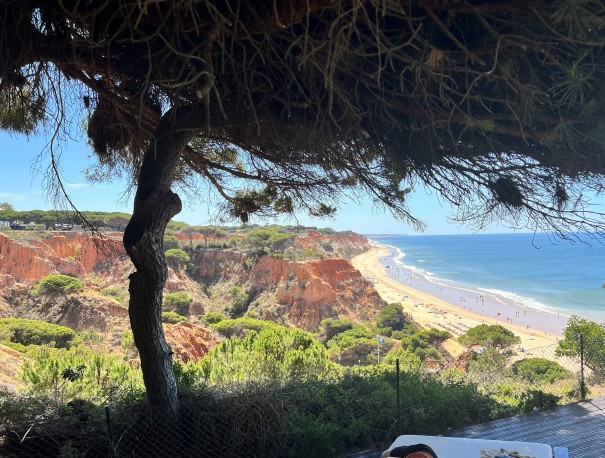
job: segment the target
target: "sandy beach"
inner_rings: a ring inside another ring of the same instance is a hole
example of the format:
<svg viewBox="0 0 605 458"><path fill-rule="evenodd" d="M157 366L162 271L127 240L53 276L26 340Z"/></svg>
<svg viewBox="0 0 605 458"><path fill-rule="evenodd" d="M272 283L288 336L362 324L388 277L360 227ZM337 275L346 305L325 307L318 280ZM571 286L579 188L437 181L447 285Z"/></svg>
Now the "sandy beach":
<svg viewBox="0 0 605 458"><path fill-rule="evenodd" d="M513 332L521 338L520 347L526 350L553 345L560 339L560 335L540 329L541 320L552 320L553 316L536 310L531 310L530 315L521 315L516 323L498 317L496 313L483 314L461 305L457 305L416 289L388 275L380 260L389 254L388 246L375 245L372 249L352 259L352 263L366 278L373 279L376 289L383 299L389 303L398 303L402 305L405 313L422 326L448 330L456 337L464 333L469 329L480 324L499 324ZM455 357L462 353L465 349L453 339L449 339L445 348Z"/></svg>

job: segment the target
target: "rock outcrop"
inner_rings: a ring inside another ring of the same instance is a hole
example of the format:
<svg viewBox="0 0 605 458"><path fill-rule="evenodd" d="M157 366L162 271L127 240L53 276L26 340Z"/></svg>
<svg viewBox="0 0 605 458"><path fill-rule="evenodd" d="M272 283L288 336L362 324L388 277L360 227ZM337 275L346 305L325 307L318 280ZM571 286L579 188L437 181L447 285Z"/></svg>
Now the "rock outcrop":
<svg viewBox="0 0 605 458"><path fill-rule="evenodd" d="M50 274L59 273L83 278L85 274L94 270L106 270L105 275L115 277L124 277L124 263L130 263L123 247L119 241L110 239L100 242L96 242L92 238L79 233L66 233L70 235L56 235L37 241L18 242L0 233L0 286L15 283L32 284Z"/></svg>
<svg viewBox="0 0 605 458"><path fill-rule="evenodd" d="M23 357L20 353L4 345L0 344L0 387L11 392L16 392L23 384L19 379L18 374L21 367Z"/></svg>
<svg viewBox="0 0 605 458"><path fill-rule="evenodd" d="M176 359L182 362L197 361L207 354L218 342L218 338L210 330L199 325L188 322L182 322L172 325L164 325L166 339L173 351Z"/></svg>
<svg viewBox="0 0 605 458"><path fill-rule="evenodd" d="M316 331L320 322L328 317L347 317L355 319L372 317L384 303L374 288L346 259L335 259L301 262L293 262L286 260L267 257L263 257L251 271L247 283L252 291L260 296L254 301L254 308L262 318L270 319L312 331Z"/></svg>
<svg viewBox="0 0 605 458"><path fill-rule="evenodd" d="M297 236L294 240L294 247L298 249L307 249L317 251L322 251L329 255L341 257L347 259L351 258L366 251L370 248L370 243L368 239L362 235L351 232L338 232L331 234L326 234L316 230L311 230L305 235Z"/></svg>

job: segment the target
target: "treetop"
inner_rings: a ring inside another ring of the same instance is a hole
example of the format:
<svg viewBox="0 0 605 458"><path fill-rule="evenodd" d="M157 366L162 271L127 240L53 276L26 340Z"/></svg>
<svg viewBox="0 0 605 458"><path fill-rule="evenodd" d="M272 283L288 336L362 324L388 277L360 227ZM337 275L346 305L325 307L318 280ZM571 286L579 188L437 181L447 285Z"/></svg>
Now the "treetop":
<svg viewBox="0 0 605 458"><path fill-rule="evenodd" d="M87 120L87 133L101 163L110 168L122 165L136 174L145 152L163 125L189 132L176 173L178 179L201 174L227 203L228 213L245 221L251 213L279 213L304 208L316 215L331 215L340 195L362 189L398 216L421 227L404 203L410 186L424 185L458 208L457 219L482 226L494 220L528 228L602 230L602 217L587 206L586 191L601 191L605 148L604 44L605 8L601 1L505 1L368 0L263 2L245 0L176 2L1 0L2 33L0 37L0 122L3 127L27 131L65 99L77 104Z"/></svg>

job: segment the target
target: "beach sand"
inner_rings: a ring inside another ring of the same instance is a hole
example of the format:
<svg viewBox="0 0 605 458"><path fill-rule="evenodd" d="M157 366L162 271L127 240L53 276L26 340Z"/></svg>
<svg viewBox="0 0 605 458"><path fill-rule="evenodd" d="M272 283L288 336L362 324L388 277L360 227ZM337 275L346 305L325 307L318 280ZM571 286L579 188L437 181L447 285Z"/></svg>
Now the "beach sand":
<svg viewBox="0 0 605 458"><path fill-rule="evenodd" d="M423 327L432 327L447 330L453 334L455 338L464 333L469 329L480 324L499 324L513 332L522 339L519 348L523 351L549 346L557 343L561 336L540 328L541 320L553 320L552 314L544 313L532 309L529 315L519 317L519 323L511 323L502 318L498 319L495 315L478 313L446 301L424 292L415 289L387 275L380 260L389 254L389 248L381 245L375 245L370 250L353 258L351 262L366 278L372 278L375 282L375 288L383 299L389 303L398 303L402 305L404 312ZM453 339L449 339L444 346L455 358L467 349Z"/></svg>

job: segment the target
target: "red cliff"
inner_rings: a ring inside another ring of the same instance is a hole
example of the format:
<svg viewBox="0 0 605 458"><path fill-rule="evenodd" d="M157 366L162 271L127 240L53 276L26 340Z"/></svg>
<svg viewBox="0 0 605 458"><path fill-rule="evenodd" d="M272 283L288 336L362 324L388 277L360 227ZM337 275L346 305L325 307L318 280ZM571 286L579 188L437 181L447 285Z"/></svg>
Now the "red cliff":
<svg viewBox="0 0 605 458"><path fill-rule="evenodd" d="M82 234L75 233L67 235L54 235L38 241L20 242L15 241L0 233L0 274L3 284L14 282L32 284L50 274L58 273L71 275L82 278L85 274L102 265L106 267L118 265L117 261L128 261L125 252L120 242L113 240L97 242L93 239ZM99 250L99 243L103 244Z"/></svg>
<svg viewBox="0 0 605 458"><path fill-rule="evenodd" d="M173 325L164 325L166 339L173 351L176 359L182 362L197 361L207 354L218 342L218 338L209 330L199 325L188 322L181 322Z"/></svg>
<svg viewBox="0 0 605 458"><path fill-rule="evenodd" d="M348 261L343 259L333 259L303 262L293 262L264 256L251 271L247 283L251 289L257 291L259 296L255 303L255 310L263 317L279 321L285 321L289 324L315 332L321 320L331 317L349 317L353 319L366 318L373 315L383 303L376 291Z"/></svg>

